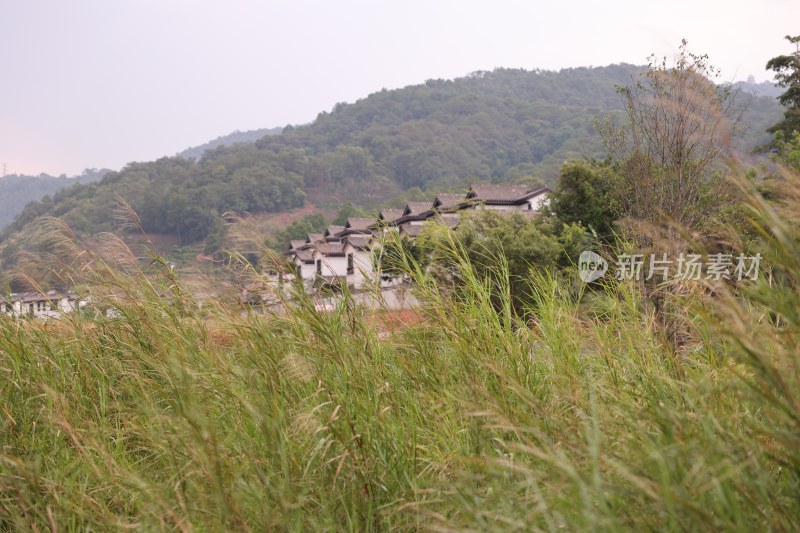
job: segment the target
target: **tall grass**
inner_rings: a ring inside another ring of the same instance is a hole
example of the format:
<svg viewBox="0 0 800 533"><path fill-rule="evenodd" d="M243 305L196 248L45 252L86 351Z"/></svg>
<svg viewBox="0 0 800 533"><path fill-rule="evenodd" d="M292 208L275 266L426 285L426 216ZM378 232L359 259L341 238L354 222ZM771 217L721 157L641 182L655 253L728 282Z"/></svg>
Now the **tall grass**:
<svg viewBox="0 0 800 533"><path fill-rule="evenodd" d="M296 531L469 530L797 530L800 526L800 393L797 364L800 257L797 237L786 217L753 196L754 215L773 254L767 259L777 274L745 291L722 288L686 308L696 326L692 349L674 349L634 285L610 283L603 290L586 293L546 274L532 272L534 321L526 322L513 311L507 272L501 257L489 278L477 276L454 241L448 251L459 272L460 291L445 290L407 258L405 266L421 299L420 322L380 339L367 313L346 296L333 312L318 313L311 298L299 291L285 314L256 315L216 302L199 307L173 271L156 256L146 269L129 260L110 236L102 250L87 251L61 228L54 228L70 258L65 268L90 295L93 309L52 322L0 319L0 530L289 530ZM100 312L110 305L117 311L108 318Z"/></svg>

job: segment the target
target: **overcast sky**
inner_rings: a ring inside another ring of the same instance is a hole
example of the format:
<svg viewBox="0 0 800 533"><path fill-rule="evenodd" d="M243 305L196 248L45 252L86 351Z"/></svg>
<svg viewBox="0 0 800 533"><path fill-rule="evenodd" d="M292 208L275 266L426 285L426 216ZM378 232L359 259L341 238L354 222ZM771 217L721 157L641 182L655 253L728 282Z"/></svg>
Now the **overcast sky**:
<svg viewBox="0 0 800 533"><path fill-rule="evenodd" d="M352 102L382 88L396 88L434 78L452 78L497 67L555 69L625 62L643 64L650 52L671 57L684 36L693 51L707 54L727 80L772 79L764 68L768 58L792 51L783 36L800 34L800 0L673 0L669 2L580 0L571 2L384 0L0 0L0 164L5 162L8 173L78 174L86 167L121 168L126 162L152 160L231 132L309 122L339 101Z"/></svg>

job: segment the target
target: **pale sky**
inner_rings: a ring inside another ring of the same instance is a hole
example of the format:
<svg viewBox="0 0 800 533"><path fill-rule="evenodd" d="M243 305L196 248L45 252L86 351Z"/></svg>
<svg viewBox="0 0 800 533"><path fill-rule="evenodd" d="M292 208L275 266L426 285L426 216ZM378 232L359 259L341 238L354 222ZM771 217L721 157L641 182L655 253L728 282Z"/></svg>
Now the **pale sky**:
<svg viewBox="0 0 800 533"><path fill-rule="evenodd" d="M693 52L708 54L711 63L722 69L724 80L772 79L764 67L769 57L792 52L783 36L800 34L800 0L729 0L617 1L577 0L570 2L440 0L0 0L0 165L5 162L8 173L77 174L87 167L120 169L127 162L152 160L231 132L309 122L339 101L353 102L383 88L396 88L434 78L452 78L497 67L555 69L621 63L644 64L650 52L671 57L684 36Z"/></svg>

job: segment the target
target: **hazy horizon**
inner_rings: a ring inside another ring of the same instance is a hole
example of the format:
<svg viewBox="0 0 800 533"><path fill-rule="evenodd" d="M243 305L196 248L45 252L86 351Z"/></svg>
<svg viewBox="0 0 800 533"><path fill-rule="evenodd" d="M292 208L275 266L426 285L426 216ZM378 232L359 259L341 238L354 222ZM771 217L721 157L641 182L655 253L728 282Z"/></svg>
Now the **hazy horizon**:
<svg viewBox="0 0 800 533"><path fill-rule="evenodd" d="M48 0L6 6L0 25L7 52L0 55L0 70L5 80L1 109L4 127L0 133L0 162L9 174L78 174L85 168L119 168L126 163L167 156L231 132L306 123L341 101L352 102L384 88L393 89L438 78L453 79L481 69L515 68L552 70L623 63L644 64L649 54L671 57L684 37L693 52L707 54L711 63L722 70L721 81L772 80L764 67L769 58L792 51L783 36L797 33L800 3L778 0L768 0L757 5L743 2L670 2L669 7L624 1L606 5L576 1L566 9L553 5L537 6L518 1L425 3L415 0L401 4L348 0L334 4L317 2L193 1L124 0L112 3L82 0L67 4Z"/></svg>

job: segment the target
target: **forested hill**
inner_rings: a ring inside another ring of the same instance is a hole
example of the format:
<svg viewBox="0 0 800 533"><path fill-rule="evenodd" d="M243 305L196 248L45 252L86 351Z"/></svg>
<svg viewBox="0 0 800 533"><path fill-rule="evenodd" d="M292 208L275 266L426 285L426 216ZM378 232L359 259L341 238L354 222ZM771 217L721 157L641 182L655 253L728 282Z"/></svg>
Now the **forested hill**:
<svg viewBox="0 0 800 533"><path fill-rule="evenodd" d="M113 210L118 193L136 210L146 231L175 234L185 243L203 239L225 211L250 212L281 211L303 205L309 199L320 205L337 205L345 200L364 206L374 206L408 189L439 192L475 181L553 183L563 162L571 158L602 155L594 119L622 107L614 86L630 84L642 67L615 65L605 67L564 69L558 72L499 69L491 72L480 72L455 80L436 80L395 90L382 90L352 104L337 104L331 112L324 112L310 125L285 128L280 135L268 135L253 144L238 144L212 149L199 161L174 156L147 163L131 163L119 172L111 172L98 183L76 186L27 207L0 238L0 243L15 240L14 234L41 214L60 216L81 234L114 229ZM767 139L763 131L780 118L782 112L773 98L759 97L750 102L751 135L743 143L752 146Z"/></svg>
<svg viewBox="0 0 800 533"><path fill-rule="evenodd" d="M263 128L255 130L243 131L235 131L227 135L222 136L201 145L186 149L177 154L179 157L195 159L196 160L201 159L206 151L223 146L228 146L241 143L252 143L267 135L276 135L281 133L282 128Z"/></svg>
<svg viewBox="0 0 800 533"><path fill-rule="evenodd" d="M41 174L37 176L30 176L13 174L8 176L0 177L0 229L12 222L16 216L23 210L24 206L30 202L42 199L45 195L51 195L64 188L77 183L90 183L101 179L109 170L86 169L81 175L71 177L61 176L57 177L46 174Z"/></svg>

